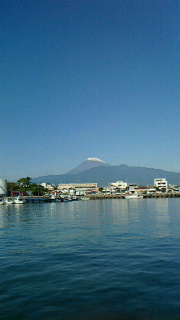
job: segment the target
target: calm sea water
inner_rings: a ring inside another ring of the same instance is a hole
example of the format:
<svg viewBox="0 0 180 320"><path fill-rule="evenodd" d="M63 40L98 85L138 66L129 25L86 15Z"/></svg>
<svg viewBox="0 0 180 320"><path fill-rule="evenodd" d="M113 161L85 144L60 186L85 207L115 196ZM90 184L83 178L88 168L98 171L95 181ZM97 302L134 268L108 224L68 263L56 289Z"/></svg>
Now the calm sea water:
<svg viewBox="0 0 180 320"><path fill-rule="evenodd" d="M123 200L108 200L80 201L65 203L28 204L22 205L0 206L0 319L45 319L90 320L105 319L171 320L180 319L180 199L157 199Z"/></svg>

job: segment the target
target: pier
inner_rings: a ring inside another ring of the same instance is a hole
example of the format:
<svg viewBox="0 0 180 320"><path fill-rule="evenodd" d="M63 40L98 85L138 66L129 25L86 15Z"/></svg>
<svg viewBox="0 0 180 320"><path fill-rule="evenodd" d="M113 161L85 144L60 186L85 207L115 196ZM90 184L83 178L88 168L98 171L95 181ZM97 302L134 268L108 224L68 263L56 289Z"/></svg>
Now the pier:
<svg viewBox="0 0 180 320"><path fill-rule="evenodd" d="M109 194L95 194L93 195L89 195L90 200L94 200L101 199L99 200L108 199L125 199L125 195ZM143 198L147 199L154 198L180 198L180 193L172 193L174 194L167 193L163 193L161 194L149 194L143 195Z"/></svg>
<svg viewBox="0 0 180 320"><path fill-rule="evenodd" d="M34 203L51 202L54 200L50 198L51 197L45 196L47 197L39 196L28 196L24 197L28 203Z"/></svg>

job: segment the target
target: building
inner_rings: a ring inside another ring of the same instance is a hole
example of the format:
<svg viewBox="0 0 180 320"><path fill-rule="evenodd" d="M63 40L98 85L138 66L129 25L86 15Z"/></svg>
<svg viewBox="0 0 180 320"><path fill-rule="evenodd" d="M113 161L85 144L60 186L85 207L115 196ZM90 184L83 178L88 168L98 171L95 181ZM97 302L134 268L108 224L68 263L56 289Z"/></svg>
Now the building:
<svg viewBox="0 0 180 320"><path fill-rule="evenodd" d="M27 192L19 191L11 191L11 196L14 197L23 196L27 196L28 195Z"/></svg>
<svg viewBox="0 0 180 320"><path fill-rule="evenodd" d="M63 192L70 192L70 189L75 189L77 195L78 194L89 194L97 192L98 189L97 184L98 183L71 183L67 184L59 184L57 189Z"/></svg>
<svg viewBox="0 0 180 320"><path fill-rule="evenodd" d="M138 185L136 184L129 184L129 191L131 192L135 192L138 187Z"/></svg>
<svg viewBox="0 0 180 320"><path fill-rule="evenodd" d="M41 187L42 186L46 189L51 190L49 191L54 190L55 185L51 185L47 183L41 183Z"/></svg>
<svg viewBox="0 0 180 320"><path fill-rule="evenodd" d="M168 183L166 179L167 178L158 178L154 179L154 186L159 189L163 191L166 191L168 187Z"/></svg>
<svg viewBox="0 0 180 320"><path fill-rule="evenodd" d="M134 192L136 192L142 194L154 194L156 192L156 188L153 186L148 186L150 187L144 186L141 186L134 188Z"/></svg>
<svg viewBox="0 0 180 320"><path fill-rule="evenodd" d="M110 189L112 193L118 191L116 190L122 191L127 189L128 185L126 182L120 181L116 181L118 182L110 183Z"/></svg>

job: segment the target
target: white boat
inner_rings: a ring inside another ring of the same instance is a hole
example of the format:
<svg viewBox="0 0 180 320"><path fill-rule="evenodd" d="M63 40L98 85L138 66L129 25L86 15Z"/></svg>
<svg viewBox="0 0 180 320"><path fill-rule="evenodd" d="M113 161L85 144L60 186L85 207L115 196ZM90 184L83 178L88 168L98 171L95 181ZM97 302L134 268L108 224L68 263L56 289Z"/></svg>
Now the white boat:
<svg viewBox="0 0 180 320"><path fill-rule="evenodd" d="M22 204L26 203L26 200L24 199L20 199L20 196L19 196L13 200L14 202L14 204Z"/></svg>
<svg viewBox="0 0 180 320"><path fill-rule="evenodd" d="M76 201L79 200L76 196L72 196L72 201Z"/></svg>
<svg viewBox="0 0 180 320"><path fill-rule="evenodd" d="M72 197L69 195L64 195L60 197L62 203L63 202L67 202L72 201Z"/></svg>
<svg viewBox="0 0 180 320"><path fill-rule="evenodd" d="M56 195L51 195L50 198L52 201L56 201L57 197Z"/></svg>
<svg viewBox="0 0 180 320"><path fill-rule="evenodd" d="M14 204L14 198L13 200L9 198L5 198L4 200L5 204Z"/></svg>
<svg viewBox="0 0 180 320"><path fill-rule="evenodd" d="M90 200L90 198L88 197L82 197L81 200L86 201L86 200Z"/></svg>
<svg viewBox="0 0 180 320"><path fill-rule="evenodd" d="M144 197L136 193L134 193L132 194L125 195L125 199L141 199Z"/></svg>

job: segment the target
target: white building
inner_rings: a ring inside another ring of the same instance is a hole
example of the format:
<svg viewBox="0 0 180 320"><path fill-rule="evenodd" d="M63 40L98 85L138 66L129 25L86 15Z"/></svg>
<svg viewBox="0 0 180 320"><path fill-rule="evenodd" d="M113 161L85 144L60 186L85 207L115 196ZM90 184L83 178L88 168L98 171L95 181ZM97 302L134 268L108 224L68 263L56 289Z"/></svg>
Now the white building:
<svg viewBox="0 0 180 320"><path fill-rule="evenodd" d="M86 194L90 193L97 192L98 189L97 184L98 183L70 183L68 184L59 184L58 186L58 190L63 191L67 191L67 192L71 190L69 189L75 189L77 194Z"/></svg>
<svg viewBox="0 0 180 320"><path fill-rule="evenodd" d="M47 183L41 183L41 187L42 186L47 189L50 190L54 190L55 185L51 185Z"/></svg>
<svg viewBox="0 0 180 320"><path fill-rule="evenodd" d="M160 189L163 190L167 190L168 186L168 182L167 182L166 178L156 178L158 179L154 179L154 185L155 187Z"/></svg>
<svg viewBox="0 0 180 320"><path fill-rule="evenodd" d="M136 184L129 184L129 191L131 192L135 192L138 187L138 185Z"/></svg>
<svg viewBox="0 0 180 320"><path fill-rule="evenodd" d="M120 191L125 190L126 190L128 185L126 182L120 181L116 181L118 182L110 183L110 188L111 192L115 192L118 188Z"/></svg>

